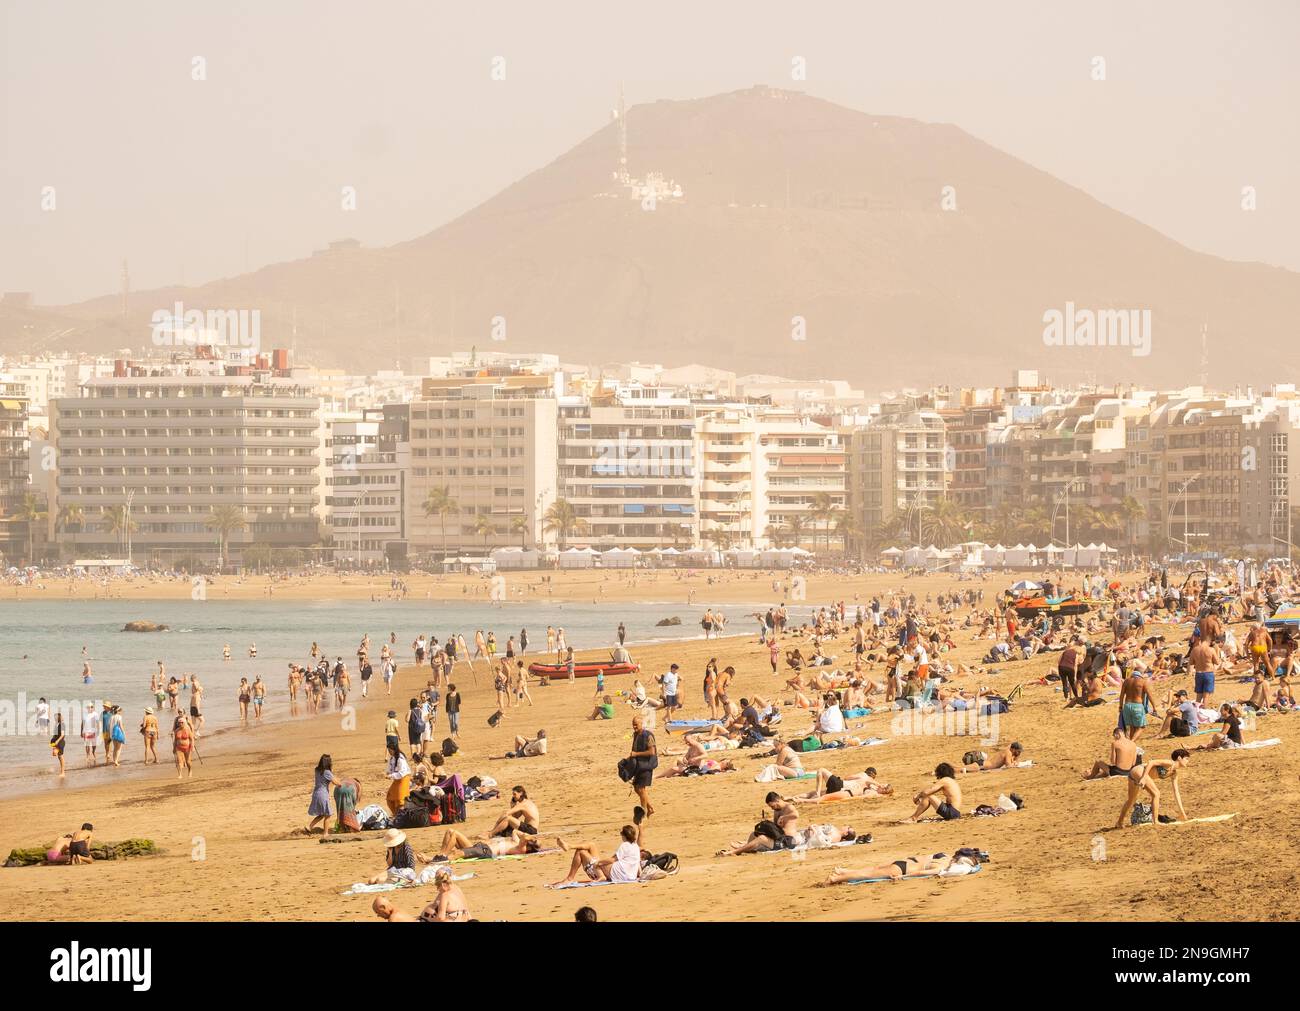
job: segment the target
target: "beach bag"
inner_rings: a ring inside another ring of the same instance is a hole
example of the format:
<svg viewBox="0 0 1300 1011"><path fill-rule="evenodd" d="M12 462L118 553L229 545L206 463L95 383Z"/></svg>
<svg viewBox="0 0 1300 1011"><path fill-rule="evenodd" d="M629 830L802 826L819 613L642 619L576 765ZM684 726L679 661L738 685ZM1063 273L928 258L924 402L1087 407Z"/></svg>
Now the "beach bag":
<svg viewBox="0 0 1300 1011"><path fill-rule="evenodd" d="M678 869L679 861L676 854L669 852L659 854L650 856L644 861L642 878L646 877L643 871L652 868L660 872L660 877L675 873Z"/></svg>
<svg viewBox="0 0 1300 1011"><path fill-rule="evenodd" d="M408 801L400 807L393 819L393 825L403 829L429 827L430 823L429 809L422 803Z"/></svg>
<svg viewBox="0 0 1300 1011"><path fill-rule="evenodd" d="M631 782L637 774L636 761L628 756L620 759L617 766L619 778L624 782Z"/></svg>
<svg viewBox="0 0 1300 1011"><path fill-rule="evenodd" d="M449 737L444 739L441 745L441 752L444 758L449 758L457 753L458 747L452 738Z"/></svg>
<svg viewBox="0 0 1300 1011"><path fill-rule="evenodd" d="M765 740L762 734L754 727L747 727L743 733L739 741L739 747L744 748L753 747L764 743Z"/></svg>
<svg viewBox="0 0 1300 1011"><path fill-rule="evenodd" d="M418 739L422 737L427 727L426 723L419 709L412 709L408 718L408 732L411 738Z"/></svg>
<svg viewBox="0 0 1300 1011"><path fill-rule="evenodd" d="M503 716L502 712L498 710L489 717L487 721L489 727L494 728L498 725Z"/></svg>
<svg viewBox="0 0 1300 1011"><path fill-rule="evenodd" d="M1138 803L1134 805L1130 818L1130 824L1133 826L1152 823L1152 810L1150 804L1144 803Z"/></svg>

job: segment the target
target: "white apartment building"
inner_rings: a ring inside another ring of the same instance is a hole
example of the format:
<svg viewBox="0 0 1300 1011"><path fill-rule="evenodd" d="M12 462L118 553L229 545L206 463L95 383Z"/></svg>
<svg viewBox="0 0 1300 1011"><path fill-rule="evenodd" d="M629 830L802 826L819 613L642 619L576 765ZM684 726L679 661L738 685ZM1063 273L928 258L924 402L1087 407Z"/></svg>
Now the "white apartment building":
<svg viewBox="0 0 1300 1011"><path fill-rule="evenodd" d="M756 405L696 401L696 456L699 475L698 488L699 538L704 545L722 550L732 547L751 548L765 544L764 532L767 513L764 486L760 482L759 424Z"/></svg>
<svg viewBox="0 0 1300 1011"><path fill-rule="evenodd" d="M840 432L834 426L793 410L779 410L774 408L760 415L758 421L758 454L755 480L756 496L761 511L756 516L760 535L769 546L774 539L773 534L787 536L801 522L805 531L798 539L811 545L824 531L816 516L815 504L820 494L825 493L835 508L842 510L845 504L847 457Z"/></svg>
<svg viewBox="0 0 1300 1011"><path fill-rule="evenodd" d="M75 557L120 557L127 548L137 562L184 566L215 563L220 557L219 535L208 522L217 508L231 505L241 511L247 526L231 532L225 564L239 563L244 549L256 543L279 548L313 548L321 540L317 513L322 481L322 433L318 397L311 387L265 375L245 376L154 375L89 379L81 397L60 398L51 402L51 429L58 455L58 501L50 507L78 506L83 520L61 531L61 539Z"/></svg>
<svg viewBox="0 0 1300 1011"><path fill-rule="evenodd" d="M410 404L410 492L407 501L407 527L412 550L448 556L463 554L480 557L495 547L519 545L548 547L555 543L554 534L543 531L543 517L556 498L557 450L557 377L509 371L498 374L477 374L424 379L421 398ZM432 491L446 489L456 506L447 516L427 515L424 507Z"/></svg>
<svg viewBox="0 0 1300 1011"><path fill-rule="evenodd" d="M586 523L587 530L570 541L600 548L633 547L642 550L692 546L699 541L695 459L695 413L690 401L671 390L632 383L598 389L589 397L565 397L559 407L559 491Z"/></svg>
<svg viewBox="0 0 1300 1011"><path fill-rule="evenodd" d="M406 556L407 482L410 467L409 408L405 405L364 409L359 416L333 419L327 440L328 467L326 476L325 515L331 534L334 564L343 567L380 567L403 562Z"/></svg>

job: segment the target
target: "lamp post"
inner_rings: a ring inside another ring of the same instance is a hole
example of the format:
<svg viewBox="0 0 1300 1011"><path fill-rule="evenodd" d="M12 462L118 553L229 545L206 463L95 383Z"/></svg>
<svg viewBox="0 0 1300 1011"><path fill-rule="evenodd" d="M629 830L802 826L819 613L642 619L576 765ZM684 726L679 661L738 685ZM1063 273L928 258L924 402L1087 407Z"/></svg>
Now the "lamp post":
<svg viewBox="0 0 1300 1011"><path fill-rule="evenodd" d="M1062 492L1057 497L1051 519L1051 533L1048 541L1055 542L1055 526L1056 516L1062 503L1065 505L1066 521L1066 527L1064 547L1068 548L1070 537L1069 504L1069 495L1071 488L1083 481L1082 477L1076 476L1066 483Z"/></svg>
<svg viewBox="0 0 1300 1011"><path fill-rule="evenodd" d="M1167 532L1171 521L1174 508L1183 497L1188 487L1200 477L1199 471L1181 483L1178 493L1171 504L1167 517L1166 528ZM1184 536L1183 541L1184 551L1188 551L1188 519L1186 503L1183 507L1184 529Z"/></svg>
<svg viewBox="0 0 1300 1011"><path fill-rule="evenodd" d="M125 505L125 525L128 567L132 562L132 511L135 489L131 488L127 493Z"/></svg>

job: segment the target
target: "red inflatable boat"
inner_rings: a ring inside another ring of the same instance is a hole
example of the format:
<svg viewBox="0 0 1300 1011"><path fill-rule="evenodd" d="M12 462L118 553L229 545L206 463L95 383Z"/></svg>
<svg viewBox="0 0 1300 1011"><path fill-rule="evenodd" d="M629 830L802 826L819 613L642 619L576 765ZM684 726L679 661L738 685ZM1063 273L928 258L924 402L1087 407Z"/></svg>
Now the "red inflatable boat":
<svg viewBox="0 0 1300 1011"><path fill-rule="evenodd" d="M639 665L632 663L617 663L610 661L596 661L594 662L576 662L574 666L574 676L578 678L591 678L602 672L608 677L612 675L632 674L639 671ZM564 679L568 677L567 664L542 663L534 662L527 667L530 674L541 677Z"/></svg>

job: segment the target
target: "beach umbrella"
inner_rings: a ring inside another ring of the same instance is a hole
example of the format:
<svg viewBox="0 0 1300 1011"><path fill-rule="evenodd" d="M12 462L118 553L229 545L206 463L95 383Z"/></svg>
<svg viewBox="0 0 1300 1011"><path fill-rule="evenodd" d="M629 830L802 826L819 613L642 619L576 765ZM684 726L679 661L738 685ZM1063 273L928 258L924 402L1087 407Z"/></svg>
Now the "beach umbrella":
<svg viewBox="0 0 1300 1011"><path fill-rule="evenodd" d="M1043 589L1039 583L1029 580L1021 580L1011 585L1010 590L1017 592L1035 591Z"/></svg>

